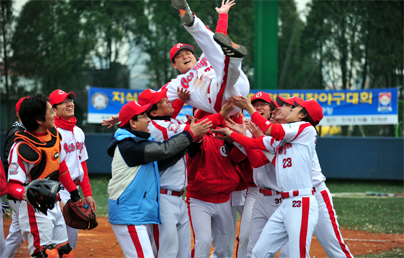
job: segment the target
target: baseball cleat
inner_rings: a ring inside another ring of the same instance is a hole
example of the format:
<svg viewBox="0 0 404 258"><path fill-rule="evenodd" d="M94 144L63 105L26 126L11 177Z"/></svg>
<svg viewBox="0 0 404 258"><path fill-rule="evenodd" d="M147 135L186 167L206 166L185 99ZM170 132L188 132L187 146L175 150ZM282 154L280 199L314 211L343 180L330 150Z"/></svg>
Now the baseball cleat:
<svg viewBox="0 0 404 258"><path fill-rule="evenodd" d="M230 37L222 33L218 33L220 32L214 34L214 39L222 48L226 56L233 57L241 58L245 57L248 53L247 49L243 46L235 43L230 39Z"/></svg>
<svg viewBox="0 0 404 258"><path fill-rule="evenodd" d="M192 12L186 0L172 0L172 5L174 8L178 13L180 15L181 21L182 24L189 27L193 25L194 21L194 17Z"/></svg>

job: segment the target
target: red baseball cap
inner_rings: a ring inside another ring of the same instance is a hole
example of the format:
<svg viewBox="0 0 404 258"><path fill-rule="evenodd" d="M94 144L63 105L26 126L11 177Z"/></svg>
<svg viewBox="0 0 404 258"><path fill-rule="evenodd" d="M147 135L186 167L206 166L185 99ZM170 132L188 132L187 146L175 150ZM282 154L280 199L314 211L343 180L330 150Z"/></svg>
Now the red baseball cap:
<svg viewBox="0 0 404 258"><path fill-rule="evenodd" d="M264 101L268 103L271 103L272 100L269 94L265 92L257 92L256 94L252 96L251 101L252 105L255 101L259 100Z"/></svg>
<svg viewBox="0 0 404 258"><path fill-rule="evenodd" d="M164 87L157 91L151 89L147 89L142 92L138 97L138 103L141 105L145 105L149 104L153 105L157 103L163 99L165 96L166 98L167 89L168 88Z"/></svg>
<svg viewBox="0 0 404 258"><path fill-rule="evenodd" d="M283 98L282 97L278 95L276 98L276 102L278 106L278 107L282 107L285 103L290 105L294 106L294 98L296 98L295 96L291 98L287 99Z"/></svg>
<svg viewBox="0 0 404 258"><path fill-rule="evenodd" d="M62 102L68 97L75 100L76 94L73 92L66 93L65 91L59 89L55 89L49 96L49 101L52 106L56 104L58 104Z"/></svg>
<svg viewBox="0 0 404 258"><path fill-rule="evenodd" d="M177 43L171 48L170 53L170 59L172 63L175 63L174 58L175 56L179 51L183 49L187 49L191 51L192 52L194 52L194 48L193 46L189 44Z"/></svg>
<svg viewBox="0 0 404 258"><path fill-rule="evenodd" d="M25 99L29 98L29 96L25 96L25 97L20 98L18 102L17 102L15 107L16 111L17 115L19 111L22 103Z"/></svg>
<svg viewBox="0 0 404 258"><path fill-rule="evenodd" d="M121 127L127 124L133 116L143 113L148 111L148 110L151 106L151 104L143 105L141 105L134 101L130 101L122 107L119 113L119 118L121 122L120 127Z"/></svg>
<svg viewBox="0 0 404 258"><path fill-rule="evenodd" d="M270 104L272 109L276 109L280 107L279 106L277 102L273 100L271 100Z"/></svg>
<svg viewBox="0 0 404 258"><path fill-rule="evenodd" d="M296 106L296 104L306 109L309 115L313 121L316 125L322 120L323 116L323 112L322 108L318 103L316 100L312 99L305 101L301 100L300 98L296 98L294 101Z"/></svg>

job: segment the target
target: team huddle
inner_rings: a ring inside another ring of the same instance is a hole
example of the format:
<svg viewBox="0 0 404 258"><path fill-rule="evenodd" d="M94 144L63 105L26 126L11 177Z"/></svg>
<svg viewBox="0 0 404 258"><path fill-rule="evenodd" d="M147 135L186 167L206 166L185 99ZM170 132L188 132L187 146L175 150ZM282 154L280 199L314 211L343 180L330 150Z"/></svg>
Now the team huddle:
<svg viewBox="0 0 404 258"><path fill-rule="evenodd" d="M220 16L214 33L190 10L186 0L172 0L172 6L179 13L182 25L193 37L203 53L197 62L192 45L176 43L170 51L170 62L181 74L157 91L146 90L139 94L137 102L131 101L124 105L118 115L103 121L103 125L121 124L111 138L107 151L112 160L111 168L112 176L108 185L108 219L125 257L167 258L212 257L221 258L274 257L280 249L280 257L308 257L313 233L317 238L329 257L353 257L341 236L331 195L326 185L316 152L317 126L323 117L322 107L314 100L303 100L297 97L271 99L268 93L258 92L250 99L246 97L250 89L249 81L241 69L243 57L247 55L246 48L233 42L227 34L229 9L236 3L229 0L223 1L221 7L215 9ZM88 158L84 133L76 124L74 113L75 93L57 89L47 97L42 94L22 98L16 105L18 120L7 133L4 155L4 168L7 174L7 183L3 177L0 190L8 189L8 199L13 209L12 222L7 238L0 237L0 257L13 257L26 238L31 257L73 257L79 229L91 229L97 226L95 215L96 207L92 194L86 162ZM176 118L185 103L193 107L194 113L185 122ZM240 230L236 233L237 211L241 214ZM251 121L244 121L243 110L251 115ZM195 240L191 250L191 231ZM78 194L81 187L85 200ZM237 246L235 255L233 252L235 241ZM210 254L211 245L215 251Z"/></svg>

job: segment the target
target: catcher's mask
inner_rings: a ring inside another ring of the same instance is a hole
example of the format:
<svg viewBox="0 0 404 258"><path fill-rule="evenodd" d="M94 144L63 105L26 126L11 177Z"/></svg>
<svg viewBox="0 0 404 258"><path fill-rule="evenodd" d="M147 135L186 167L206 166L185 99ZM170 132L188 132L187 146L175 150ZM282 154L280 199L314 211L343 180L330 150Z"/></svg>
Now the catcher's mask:
<svg viewBox="0 0 404 258"><path fill-rule="evenodd" d="M47 210L50 209L50 210L54 208L54 205L57 200L58 193L61 188L60 182L44 179L38 179L31 182L26 188L26 195L28 203L37 210L47 215Z"/></svg>

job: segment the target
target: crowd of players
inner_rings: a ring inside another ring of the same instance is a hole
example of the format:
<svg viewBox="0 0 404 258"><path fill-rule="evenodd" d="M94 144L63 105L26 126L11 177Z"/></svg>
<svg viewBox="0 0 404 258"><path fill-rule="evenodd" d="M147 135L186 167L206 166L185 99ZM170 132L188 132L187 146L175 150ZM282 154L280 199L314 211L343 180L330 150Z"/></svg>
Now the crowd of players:
<svg viewBox="0 0 404 258"><path fill-rule="evenodd" d="M172 0L173 7L179 13L183 26L193 37L203 52L198 61L193 53L194 47L188 44L176 43L170 52L170 62L181 74L157 91L145 90L133 101L124 105L118 115L101 123L110 126L120 122L119 128L113 135L107 149L108 155L112 157L112 177L108 186L108 219L126 257L233 257L234 244L237 243L236 257L274 257L280 249L280 257L308 257L313 232L329 257L353 257L341 236L330 192L325 184L315 149L317 134L316 126L323 118L322 107L314 100L304 101L297 97L286 99L278 96L273 101L268 93L258 92L250 100L246 97L249 91L249 83L241 68L242 58L248 53L244 47L233 42L227 34L228 12L235 2L227 0L217 10L219 18L215 32L210 31L190 9L186 0ZM20 99L16 106L18 120L7 133L4 155L4 168L8 176L8 188L4 178L2 182L2 195L8 190L8 199L13 209L12 222L7 238L0 236L0 257L12 257L26 238L31 257L74 257L73 250L77 243L78 230L64 225L61 208L69 199L79 202L78 188L82 188L85 203L95 212L96 208L89 182L86 162L88 158L83 131L77 126L74 114L74 93L56 89L48 98L41 93ZM55 172L63 187L60 193L61 206L57 205L46 215L34 210L26 201L24 187L33 180L40 178L54 179ZM183 121L176 119L184 103L194 106L194 115ZM242 109L251 114L251 122L244 121ZM241 214L240 231L236 232L237 212ZM194 238L194 247L191 251L191 231ZM43 154L39 155L31 150L39 150ZM211 245L214 251L210 254Z"/></svg>

